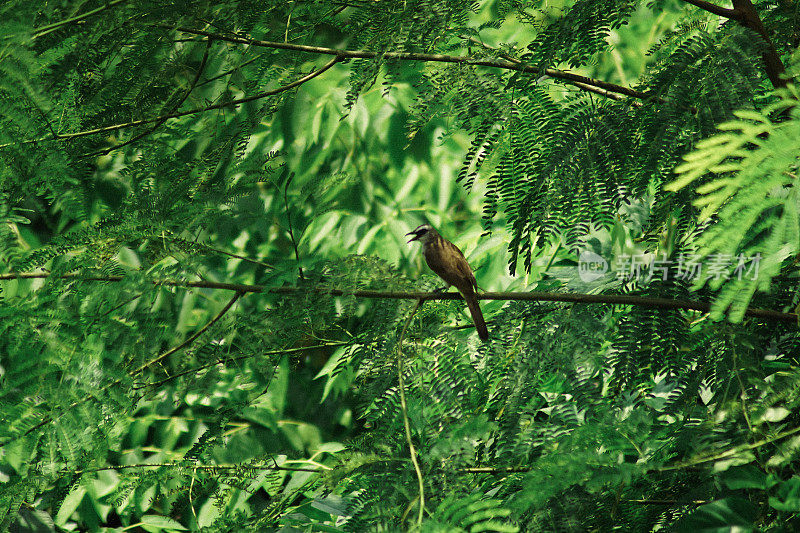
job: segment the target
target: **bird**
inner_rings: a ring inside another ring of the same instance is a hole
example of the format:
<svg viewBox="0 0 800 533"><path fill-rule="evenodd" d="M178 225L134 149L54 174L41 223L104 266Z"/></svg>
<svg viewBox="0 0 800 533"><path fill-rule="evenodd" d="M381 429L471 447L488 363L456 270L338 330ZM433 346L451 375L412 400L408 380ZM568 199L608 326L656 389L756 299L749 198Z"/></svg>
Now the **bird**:
<svg viewBox="0 0 800 533"><path fill-rule="evenodd" d="M430 224L422 224L405 236L414 235L408 242L421 241L423 254L428 265L436 274L450 286L454 286L459 292L465 301L469 310L479 337L483 341L488 340L488 331L476 295L477 283L473 272L460 249L442 236Z"/></svg>

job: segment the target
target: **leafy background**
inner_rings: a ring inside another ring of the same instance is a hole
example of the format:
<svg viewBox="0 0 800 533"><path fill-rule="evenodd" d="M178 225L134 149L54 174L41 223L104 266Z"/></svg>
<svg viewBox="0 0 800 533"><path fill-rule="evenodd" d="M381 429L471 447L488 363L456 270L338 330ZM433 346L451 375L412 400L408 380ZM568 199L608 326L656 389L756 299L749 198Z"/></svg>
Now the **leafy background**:
<svg viewBox="0 0 800 533"><path fill-rule="evenodd" d="M233 2L116 0L112 1L6 2L0 9L0 159L0 525L14 531L422 530L427 531L794 530L800 510L797 305L799 111L795 108L800 22L795 2L754 2L769 41L751 24L700 2L516 1ZM481 301L492 338L481 344L459 300L361 298L356 290L411 292L440 286L403 234L428 221L463 250L485 292L537 291L627 297L618 305L507 299ZM579 252L592 251L617 267L627 258L761 259L755 276L637 277L607 275L589 282L578 276ZM705 312L639 305L648 296L710 304ZM763 63L772 50L786 68L781 79ZM754 307L772 310L772 316L747 314ZM566 82L565 71L587 77Z"/></svg>

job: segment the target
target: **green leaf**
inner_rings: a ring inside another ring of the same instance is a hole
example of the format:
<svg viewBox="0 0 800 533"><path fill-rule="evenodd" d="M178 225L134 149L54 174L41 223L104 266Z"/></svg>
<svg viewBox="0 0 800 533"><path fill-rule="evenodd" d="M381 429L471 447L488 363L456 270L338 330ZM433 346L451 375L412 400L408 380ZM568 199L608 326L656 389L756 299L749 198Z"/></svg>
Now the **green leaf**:
<svg viewBox="0 0 800 533"><path fill-rule="evenodd" d="M718 475L720 480L728 487L733 490L746 489L767 489L767 481L766 474L754 465L743 465L745 466L733 467L728 469Z"/></svg>
<svg viewBox="0 0 800 533"><path fill-rule="evenodd" d="M64 527L66 523L77 509L86 493L86 489L80 485L75 485L62 502L54 519L55 524L61 527Z"/></svg>
<svg viewBox="0 0 800 533"><path fill-rule="evenodd" d="M770 496L768 500L769 505L776 510L793 513L800 513L800 476L794 476L788 480L780 483L778 483L775 496Z"/></svg>
<svg viewBox="0 0 800 533"><path fill-rule="evenodd" d="M702 505L680 520L675 527L675 531L689 533L693 532L716 533L730 532L734 527L738 531L752 531L755 527L754 523L757 516L757 507L744 498L730 497Z"/></svg>
<svg viewBox="0 0 800 533"><path fill-rule="evenodd" d="M184 531L189 530L179 522L171 518L158 515L145 515L141 517L141 524L144 526L149 526L152 528L162 529L172 531Z"/></svg>

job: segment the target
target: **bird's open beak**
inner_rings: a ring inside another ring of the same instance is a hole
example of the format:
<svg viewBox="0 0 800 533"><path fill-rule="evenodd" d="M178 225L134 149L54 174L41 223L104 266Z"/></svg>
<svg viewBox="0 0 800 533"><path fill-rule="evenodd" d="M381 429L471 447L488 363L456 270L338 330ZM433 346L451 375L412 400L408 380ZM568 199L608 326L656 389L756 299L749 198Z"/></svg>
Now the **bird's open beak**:
<svg viewBox="0 0 800 533"><path fill-rule="evenodd" d="M406 236L410 235L414 235L413 236L409 241L408 239L407 243L410 243L416 240L418 240L419 236L419 234L412 232L410 232L406 234Z"/></svg>

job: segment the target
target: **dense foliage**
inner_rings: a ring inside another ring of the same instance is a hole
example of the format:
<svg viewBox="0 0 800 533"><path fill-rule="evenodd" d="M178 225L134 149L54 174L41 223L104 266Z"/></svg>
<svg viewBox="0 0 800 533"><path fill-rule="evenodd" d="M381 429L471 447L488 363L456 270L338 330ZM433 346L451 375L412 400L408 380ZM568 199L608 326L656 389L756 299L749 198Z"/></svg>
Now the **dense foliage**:
<svg viewBox="0 0 800 533"><path fill-rule="evenodd" d="M800 71L800 6L789 0L734 0L732 8L699 0L405 0L344 1L64 0L53 2L10 0L0 10L0 525L15 531L114 530L172 531L317 530L529 531L792 530L800 527L800 338L798 327L800 95L793 81ZM491 338L480 343L459 299L414 296L440 285L402 235L426 220L463 249L483 290L505 292L482 302Z"/></svg>

